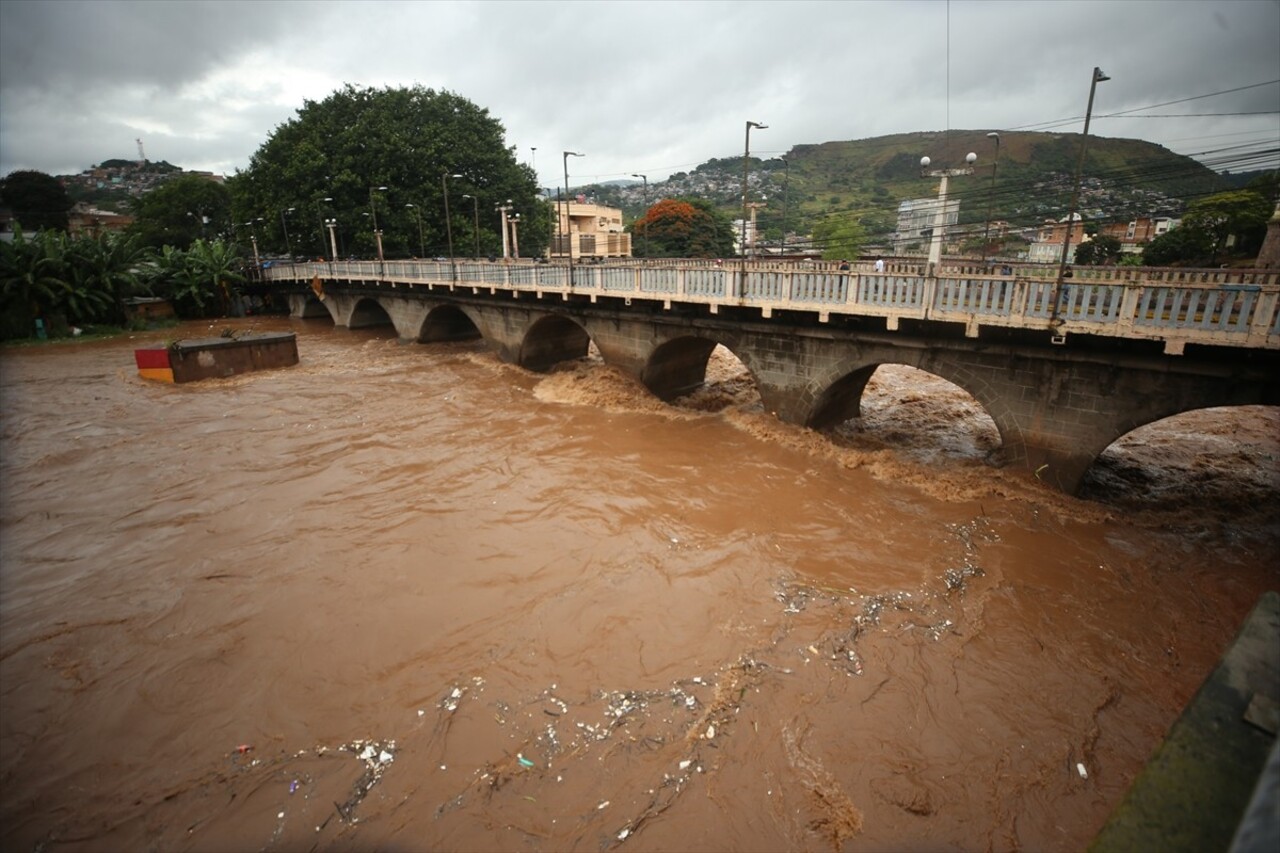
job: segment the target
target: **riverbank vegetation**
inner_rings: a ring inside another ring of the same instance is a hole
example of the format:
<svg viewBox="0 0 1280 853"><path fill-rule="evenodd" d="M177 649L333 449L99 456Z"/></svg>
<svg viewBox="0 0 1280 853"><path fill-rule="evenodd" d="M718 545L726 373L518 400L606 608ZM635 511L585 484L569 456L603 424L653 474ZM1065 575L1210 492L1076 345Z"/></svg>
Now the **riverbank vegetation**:
<svg viewBox="0 0 1280 853"><path fill-rule="evenodd" d="M235 244L198 239L185 250L167 246L158 251L145 246L139 236L114 233L75 237L53 228L28 236L19 231L12 242L0 243L0 340L71 336L79 330L145 328L147 323L130 312L130 300L144 296L168 300L179 318L195 318L235 313L246 278L244 255Z"/></svg>

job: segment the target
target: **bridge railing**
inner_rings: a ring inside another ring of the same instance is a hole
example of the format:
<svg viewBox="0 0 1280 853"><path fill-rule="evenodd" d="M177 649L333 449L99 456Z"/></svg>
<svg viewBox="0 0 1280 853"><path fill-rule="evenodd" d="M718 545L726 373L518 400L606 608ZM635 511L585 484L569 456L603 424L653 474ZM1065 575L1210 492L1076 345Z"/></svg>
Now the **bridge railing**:
<svg viewBox="0 0 1280 853"><path fill-rule="evenodd" d="M982 325L1041 329L1052 323L1055 334L1084 333L1165 340L1168 352L1179 352L1187 342L1280 348L1280 273L1262 270L1193 270L1122 267L1077 268L1058 287L1055 270L1023 267L996 275L984 267L941 267L933 277L914 265L901 265L879 273L866 266L844 271L832 265L751 263L745 270L737 264L582 264L573 266L530 262L496 263L465 261L398 260L327 262L275 265L262 271L266 281L308 281L314 278L358 282L389 282L440 287L631 297L706 304L758 307L766 317L776 310L818 311L821 319L837 314L887 317L893 329L902 318L962 322L968 335L977 336Z"/></svg>

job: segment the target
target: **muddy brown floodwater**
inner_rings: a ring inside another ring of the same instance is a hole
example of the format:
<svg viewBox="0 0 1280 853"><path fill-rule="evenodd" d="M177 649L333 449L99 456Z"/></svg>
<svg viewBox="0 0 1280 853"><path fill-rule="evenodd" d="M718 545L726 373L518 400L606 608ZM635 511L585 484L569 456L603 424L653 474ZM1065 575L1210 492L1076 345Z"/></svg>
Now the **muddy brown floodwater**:
<svg viewBox="0 0 1280 853"><path fill-rule="evenodd" d="M1140 429L1112 447L1094 467L1084 500L1055 494L1026 474L985 464L999 440L989 419L961 389L904 367L883 366L869 387L863 417L824 436L775 421L732 356L717 349L704 390L670 406L592 357L541 376L501 363L477 345L401 345L385 330L351 332L324 322L274 318L218 322L240 328L298 331L301 363L293 368L175 387L138 379L130 351L140 343L209 334L208 323L122 340L0 350L0 780L0 846L7 850L1077 850L1086 846L1263 592L1280 584L1280 416L1268 408L1199 411Z"/></svg>

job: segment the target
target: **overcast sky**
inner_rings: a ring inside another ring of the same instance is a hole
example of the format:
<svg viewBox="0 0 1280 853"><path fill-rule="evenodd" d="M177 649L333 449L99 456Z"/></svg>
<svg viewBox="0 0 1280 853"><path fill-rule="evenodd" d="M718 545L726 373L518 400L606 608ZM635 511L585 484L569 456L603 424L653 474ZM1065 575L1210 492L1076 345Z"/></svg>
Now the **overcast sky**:
<svg viewBox="0 0 1280 853"><path fill-rule="evenodd" d="M535 163L542 186L561 184L563 150L586 153L569 164L574 185L646 173L653 182L716 157L741 156L746 120L768 124L751 135L753 155L782 155L794 145L942 129L1035 129L1059 119L1058 130L1080 131L1094 65L1113 79L1098 85L1092 134L1143 138L1188 155L1233 146L1260 149L1280 147L1280 0L923 0L811 2L662 2L532 2L316 2L0 0L0 176L20 168L73 174L109 158L135 159L140 137L148 159L229 175L247 166L250 155L308 99L321 100L345 83L374 87L420 85L459 93L501 121L520 161ZM1239 89L1153 109L1138 108Z"/></svg>

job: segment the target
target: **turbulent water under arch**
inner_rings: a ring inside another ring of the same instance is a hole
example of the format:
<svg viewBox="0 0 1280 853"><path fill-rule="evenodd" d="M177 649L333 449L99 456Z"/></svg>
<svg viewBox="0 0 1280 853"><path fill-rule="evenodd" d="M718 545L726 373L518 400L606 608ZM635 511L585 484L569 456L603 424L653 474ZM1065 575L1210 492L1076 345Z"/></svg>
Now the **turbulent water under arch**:
<svg viewBox="0 0 1280 853"><path fill-rule="evenodd" d="M1103 454L1083 501L988 463L1000 437L972 396L923 372L884 365L867 382L860 417L822 433L782 423L765 411L748 373L721 348L710 354L706 385L669 403L589 353L539 374L499 362L480 342L400 343L389 326L354 331L317 321L253 318L233 326L299 333L299 366L178 387L137 378L131 348L175 337L173 330L111 341L0 350L0 845L7 849L590 849L685 850L1084 849L1261 593L1280 584L1280 414L1262 407L1189 413L1131 434ZM201 336L209 324L187 324L178 335Z"/></svg>

